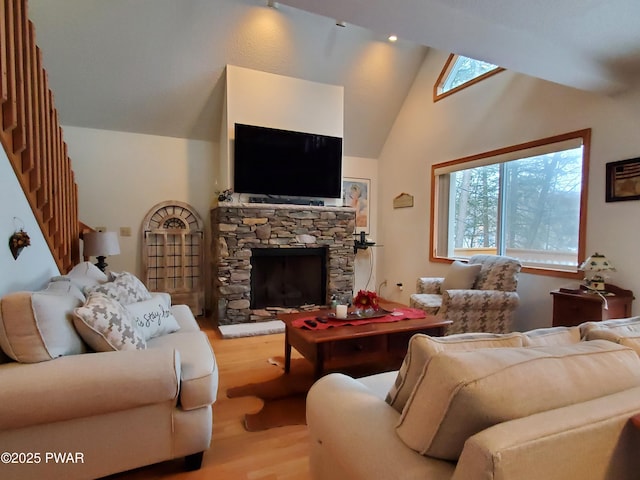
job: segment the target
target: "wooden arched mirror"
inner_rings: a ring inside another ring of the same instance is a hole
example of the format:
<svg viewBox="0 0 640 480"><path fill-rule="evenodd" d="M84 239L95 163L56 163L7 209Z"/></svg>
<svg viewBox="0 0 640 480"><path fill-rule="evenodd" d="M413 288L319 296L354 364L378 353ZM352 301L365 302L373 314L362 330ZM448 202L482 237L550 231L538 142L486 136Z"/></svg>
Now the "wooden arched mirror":
<svg viewBox="0 0 640 480"><path fill-rule="evenodd" d="M193 207L183 202L175 201L167 201L155 205L144 218L142 231L143 237L143 272L146 286L151 291L163 291L171 294L173 304L187 304L196 316L204 314L204 232L202 220Z"/></svg>

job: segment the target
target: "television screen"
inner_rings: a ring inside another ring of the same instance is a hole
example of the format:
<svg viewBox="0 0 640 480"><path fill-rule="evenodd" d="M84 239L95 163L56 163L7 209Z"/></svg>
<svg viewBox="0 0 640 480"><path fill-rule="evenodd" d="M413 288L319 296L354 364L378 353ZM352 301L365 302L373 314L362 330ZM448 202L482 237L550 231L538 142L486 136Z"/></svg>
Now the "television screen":
<svg viewBox="0 0 640 480"><path fill-rule="evenodd" d="M342 138L329 136L241 124L235 124L234 163L234 192L244 193L289 196L335 198L341 198Z"/></svg>

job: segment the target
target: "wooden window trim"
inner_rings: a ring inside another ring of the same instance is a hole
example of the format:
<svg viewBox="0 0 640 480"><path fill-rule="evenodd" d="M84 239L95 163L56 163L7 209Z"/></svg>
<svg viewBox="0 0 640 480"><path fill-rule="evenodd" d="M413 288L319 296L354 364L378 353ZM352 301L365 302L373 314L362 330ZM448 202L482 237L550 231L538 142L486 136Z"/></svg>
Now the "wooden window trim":
<svg viewBox="0 0 640 480"><path fill-rule="evenodd" d="M542 145L559 142L579 137L583 138L583 153L582 186L580 200L580 211L578 239L578 266L585 260L587 223L588 185L590 157L591 129L589 128L568 133L544 138L465 157L455 160L432 165L431 171L430 239L429 261L439 263L452 263L455 259L436 255L437 215L436 177L435 173L436 169L446 165L454 165L489 157L527 149ZM551 267L523 267L521 272L539 275L564 278L581 279L584 274L580 271L573 272L555 269Z"/></svg>
<svg viewBox="0 0 640 480"><path fill-rule="evenodd" d="M505 70L505 68L500 67L485 73L446 92L442 93L438 93L438 90L446 77L450 72L454 64L454 60L457 55L452 53L449 56L433 88L433 99L434 103L455 93Z"/></svg>

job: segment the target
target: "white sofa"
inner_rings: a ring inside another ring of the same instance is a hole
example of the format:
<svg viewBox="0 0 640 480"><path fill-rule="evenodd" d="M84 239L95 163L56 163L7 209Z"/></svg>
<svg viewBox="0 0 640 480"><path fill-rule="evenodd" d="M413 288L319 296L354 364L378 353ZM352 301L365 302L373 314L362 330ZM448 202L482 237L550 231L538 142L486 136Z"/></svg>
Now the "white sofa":
<svg viewBox="0 0 640 480"><path fill-rule="evenodd" d="M456 335L439 339L418 335L412 338L407 356L399 372L389 372L358 379L339 374L329 374L312 385L307 398L307 419L311 442L310 465L313 479L440 480L504 479L508 480L637 479L640 471L640 433L629 420L640 411L640 360L634 350L607 340L580 341L580 329L562 327L506 336Z"/></svg>
<svg viewBox="0 0 640 480"><path fill-rule="evenodd" d="M11 455L0 463L0 478L23 479L91 479L179 457L186 457L188 469L200 468L203 452L210 447L212 428L212 404L217 400L218 372L215 357L205 333L201 331L188 306L176 305L165 311L165 317L177 322L178 331L149 338L144 349L131 348L118 351L93 352L84 338L75 337L77 317L72 313L83 301L68 297L79 294L71 283L58 283L44 292L17 292L0 299L0 345L5 353L0 353L0 450ZM166 295L152 295L154 300L167 299ZM107 333L100 340L110 340Z"/></svg>

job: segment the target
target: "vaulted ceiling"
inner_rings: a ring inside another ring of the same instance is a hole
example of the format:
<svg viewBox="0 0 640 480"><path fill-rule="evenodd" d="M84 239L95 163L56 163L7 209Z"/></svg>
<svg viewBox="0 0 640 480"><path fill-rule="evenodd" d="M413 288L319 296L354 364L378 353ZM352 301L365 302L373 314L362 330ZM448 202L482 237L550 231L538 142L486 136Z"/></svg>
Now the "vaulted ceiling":
<svg viewBox="0 0 640 480"><path fill-rule="evenodd" d="M512 70L570 86L607 94L621 91L635 84L640 68L640 3L636 0L500 0L489 2L468 0L286 0L269 9L263 0L29 0L30 12L63 125L67 125L205 140L216 140L221 120L224 90L223 71L228 64L345 87L345 154L376 158L430 46L495 63ZM385 40L390 32L401 38L394 45Z"/></svg>

